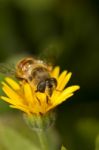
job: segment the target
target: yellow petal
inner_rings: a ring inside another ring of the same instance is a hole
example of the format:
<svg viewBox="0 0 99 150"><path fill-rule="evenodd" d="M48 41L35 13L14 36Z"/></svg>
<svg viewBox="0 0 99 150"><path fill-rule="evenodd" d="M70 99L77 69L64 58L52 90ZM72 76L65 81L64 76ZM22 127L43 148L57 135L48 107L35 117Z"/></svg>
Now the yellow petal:
<svg viewBox="0 0 99 150"><path fill-rule="evenodd" d="M52 93L51 100L52 100L56 99L61 93L63 91L60 91L56 89L55 91L54 89L53 95Z"/></svg>
<svg viewBox="0 0 99 150"><path fill-rule="evenodd" d="M80 87L76 85L72 86L71 86L67 88L55 99L53 99L53 103L55 104L59 103L57 104L61 103L68 98L72 96L74 91L78 90Z"/></svg>
<svg viewBox="0 0 99 150"><path fill-rule="evenodd" d="M63 85L63 81L67 73L67 71L63 71L60 76L59 75L57 88L59 91L61 88L62 83Z"/></svg>
<svg viewBox="0 0 99 150"><path fill-rule="evenodd" d="M41 103L45 102L46 98L46 94L44 93L37 92L36 95L39 100L40 100L40 104Z"/></svg>
<svg viewBox="0 0 99 150"><path fill-rule="evenodd" d="M37 97L40 103L40 111L43 113L45 113L48 105L47 97L46 94L38 92L37 95Z"/></svg>
<svg viewBox="0 0 99 150"><path fill-rule="evenodd" d="M47 111L51 109L56 107L56 106L60 104L72 96L73 96L73 93L70 94L69 93L66 97L64 96L59 98L54 101L52 106L49 106Z"/></svg>
<svg viewBox="0 0 99 150"><path fill-rule="evenodd" d="M12 100L16 103L22 103L23 101L23 99L13 90L8 86L6 85L7 86L3 86L3 88L2 88L6 95L11 99L14 99Z"/></svg>
<svg viewBox="0 0 99 150"><path fill-rule="evenodd" d="M71 73L68 74L66 78L67 71L63 71L65 72L62 72L58 79L58 85L56 89L53 93L51 98L54 99L54 98L59 96L61 93L63 89L69 80L69 78L71 75Z"/></svg>
<svg viewBox="0 0 99 150"><path fill-rule="evenodd" d="M25 97L28 103L33 103L33 95L32 90L29 84L27 83L25 83L24 86L24 91Z"/></svg>
<svg viewBox="0 0 99 150"><path fill-rule="evenodd" d="M28 109L24 107L18 106L10 105L11 108L18 109L28 114L29 116L30 114L30 113Z"/></svg>
<svg viewBox="0 0 99 150"><path fill-rule="evenodd" d="M16 105L23 105L23 104L16 101L14 101L14 100L4 96L1 96L0 98L5 101L11 104Z"/></svg>
<svg viewBox="0 0 99 150"><path fill-rule="evenodd" d="M51 76L57 79L59 75L60 69L59 65L58 67L57 65L53 70L51 74Z"/></svg>
<svg viewBox="0 0 99 150"><path fill-rule="evenodd" d="M36 95L37 101L39 102L39 106L40 105L43 107L45 107L46 103L47 103L46 98L46 94L38 92Z"/></svg>
<svg viewBox="0 0 99 150"><path fill-rule="evenodd" d="M63 90L65 86L66 86L70 79L72 74L70 71L65 77L61 83L59 90Z"/></svg>
<svg viewBox="0 0 99 150"><path fill-rule="evenodd" d="M63 91L60 96L69 94L74 92L80 88L81 87L77 85L73 85L73 86L68 87L64 90Z"/></svg>
<svg viewBox="0 0 99 150"><path fill-rule="evenodd" d="M8 77L6 77L5 80L14 90L20 90L20 88L19 84L12 79Z"/></svg>

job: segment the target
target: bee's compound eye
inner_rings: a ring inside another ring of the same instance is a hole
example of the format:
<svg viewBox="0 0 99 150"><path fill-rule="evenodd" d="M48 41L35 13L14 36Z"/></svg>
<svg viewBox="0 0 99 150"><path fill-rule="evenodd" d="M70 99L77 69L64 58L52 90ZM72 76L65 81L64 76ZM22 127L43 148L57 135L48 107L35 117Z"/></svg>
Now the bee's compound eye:
<svg viewBox="0 0 99 150"><path fill-rule="evenodd" d="M57 86L57 80L54 78L50 78L50 81L53 86L54 84L56 88Z"/></svg>
<svg viewBox="0 0 99 150"><path fill-rule="evenodd" d="M37 87L37 91L38 91L42 93L46 92L45 91L46 86L46 82L45 81L41 81L38 85Z"/></svg>

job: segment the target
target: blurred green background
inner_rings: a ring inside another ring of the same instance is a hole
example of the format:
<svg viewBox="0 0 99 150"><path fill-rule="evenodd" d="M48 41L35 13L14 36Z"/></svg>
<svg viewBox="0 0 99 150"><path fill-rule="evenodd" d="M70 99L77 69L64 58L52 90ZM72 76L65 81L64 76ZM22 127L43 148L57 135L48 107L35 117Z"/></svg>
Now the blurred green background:
<svg viewBox="0 0 99 150"><path fill-rule="evenodd" d="M60 65L62 69L66 69L74 73L69 84L79 84L81 87L80 91L76 93L74 97L71 98L66 102L58 107L57 111L58 113L56 124L57 129L62 139L62 143L66 146L68 150L99 150L99 93L99 29L99 0L80 0L82 1L72 0L67 1L65 0L0 0L0 62L12 62L22 57L22 56L31 55L38 56L43 59L48 59L46 60L51 61L56 65ZM21 123L23 130L23 122L19 119L18 119L13 116L17 115L17 111L10 109L6 103L0 101L0 124L8 124L8 126L13 126L13 128L17 128L19 133L21 131L23 136L28 137L28 129L24 128L25 132L22 131L20 126L18 129ZM3 146L2 140L0 140L2 147L0 150L6 150L7 146ZM3 76L0 76L2 81ZM17 121L20 120L20 123Z"/></svg>

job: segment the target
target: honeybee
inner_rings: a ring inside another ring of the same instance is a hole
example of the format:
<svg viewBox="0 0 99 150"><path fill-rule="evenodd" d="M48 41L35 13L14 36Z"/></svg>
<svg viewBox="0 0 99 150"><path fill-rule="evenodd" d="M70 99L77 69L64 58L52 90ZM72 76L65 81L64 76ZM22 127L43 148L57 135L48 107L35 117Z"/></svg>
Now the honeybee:
<svg viewBox="0 0 99 150"><path fill-rule="evenodd" d="M36 92L46 93L49 96L51 96L53 92L53 91L56 87L57 86L57 82L56 78L51 77L51 75L52 67L49 65L45 63L41 60L36 59L31 57L28 57L23 59L18 62L15 68L15 77L21 80L21 81L25 81L29 83L31 86L32 87L36 86Z"/></svg>

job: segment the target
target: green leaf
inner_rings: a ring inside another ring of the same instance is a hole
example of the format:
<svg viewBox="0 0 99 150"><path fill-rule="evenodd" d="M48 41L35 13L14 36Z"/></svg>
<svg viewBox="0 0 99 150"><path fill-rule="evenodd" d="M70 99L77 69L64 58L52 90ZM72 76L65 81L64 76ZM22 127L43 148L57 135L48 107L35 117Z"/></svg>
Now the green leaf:
<svg viewBox="0 0 99 150"><path fill-rule="evenodd" d="M12 149L17 150L22 150L20 149L29 150L40 150L40 149L36 147L33 143L21 135L13 129L9 127L4 126L0 124L0 145L2 145L0 148L0 150L14 150Z"/></svg>
<svg viewBox="0 0 99 150"><path fill-rule="evenodd" d="M62 145L61 150L68 150L63 146Z"/></svg>

